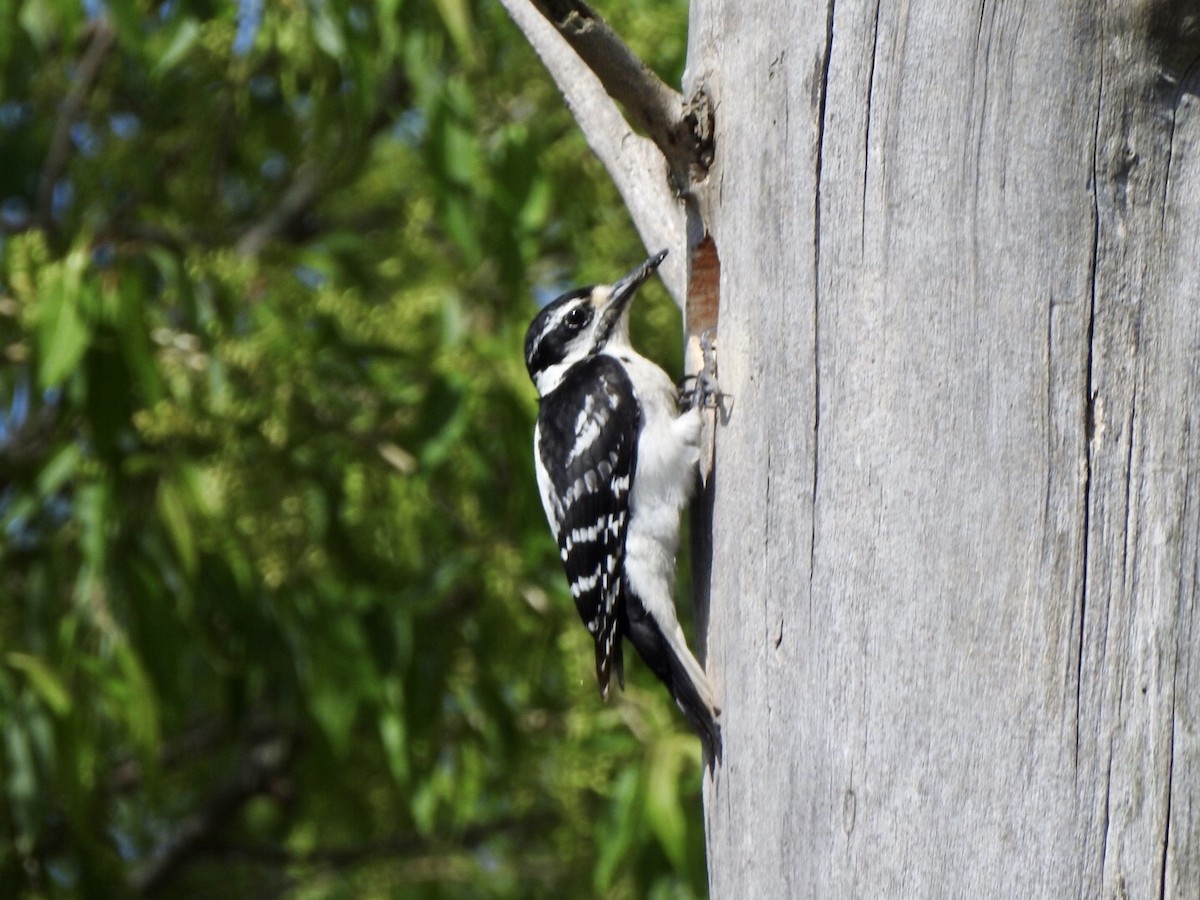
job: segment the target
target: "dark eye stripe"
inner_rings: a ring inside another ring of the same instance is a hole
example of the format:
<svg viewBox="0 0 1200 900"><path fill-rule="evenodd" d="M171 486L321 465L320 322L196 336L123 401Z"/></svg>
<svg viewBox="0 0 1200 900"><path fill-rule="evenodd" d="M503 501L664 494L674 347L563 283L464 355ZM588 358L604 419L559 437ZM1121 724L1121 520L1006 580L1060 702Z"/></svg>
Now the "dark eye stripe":
<svg viewBox="0 0 1200 900"><path fill-rule="evenodd" d="M579 337L581 333L595 318L594 312L587 300L593 289L589 287L578 289L563 295L544 309L534 320L527 332L525 346L527 367L532 375L562 361L567 354L569 348Z"/></svg>

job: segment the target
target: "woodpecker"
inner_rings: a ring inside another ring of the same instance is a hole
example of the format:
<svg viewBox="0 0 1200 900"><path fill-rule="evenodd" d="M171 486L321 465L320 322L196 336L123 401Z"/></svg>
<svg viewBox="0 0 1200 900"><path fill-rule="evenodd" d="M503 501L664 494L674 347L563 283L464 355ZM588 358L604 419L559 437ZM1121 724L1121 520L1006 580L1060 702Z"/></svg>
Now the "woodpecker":
<svg viewBox="0 0 1200 900"><path fill-rule="evenodd" d="M601 697L607 699L613 673L624 688L622 639L628 639L669 692L702 740L711 760L719 754L718 710L706 674L689 649L675 612L673 592L681 513L695 484L702 422L696 391L688 408L681 412L679 393L667 373L633 349L627 332L630 300L668 254L664 249L614 284L583 287L559 296L536 316L525 335L525 362L541 400L534 438L535 467L543 508L558 546L576 608L595 643L595 664Z"/></svg>

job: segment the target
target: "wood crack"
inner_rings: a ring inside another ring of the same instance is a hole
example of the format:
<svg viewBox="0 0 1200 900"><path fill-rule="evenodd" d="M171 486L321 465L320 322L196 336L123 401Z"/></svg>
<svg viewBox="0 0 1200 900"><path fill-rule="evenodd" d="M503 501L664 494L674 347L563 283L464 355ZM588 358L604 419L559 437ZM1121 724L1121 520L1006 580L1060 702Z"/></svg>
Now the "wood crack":
<svg viewBox="0 0 1200 900"><path fill-rule="evenodd" d="M1167 796L1160 865L1158 898L1164 900L1167 896L1167 872L1170 843L1172 804L1174 791L1173 784L1176 738L1176 685L1178 669L1178 645L1172 676L1172 692L1170 717L1171 729L1168 757L1166 791Z"/></svg>
<svg viewBox="0 0 1200 900"><path fill-rule="evenodd" d="M861 210L860 249L865 257L866 209L870 162L870 147L872 112L876 62L878 57L879 25L881 0L876 0L874 10L872 38L872 50L867 79L867 90L865 107L863 172L862 185Z"/></svg>
<svg viewBox="0 0 1200 900"><path fill-rule="evenodd" d="M978 91L980 98L978 105L978 132L975 136L973 165L970 174L972 186L969 212L971 251L968 259L973 288L978 294L982 289L979 271L979 262L983 255L980 245L980 230L978 224L978 214L982 184L980 180L985 147L984 133L987 129L987 118L989 102L989 81L991 53L994 28L989 24L985 33L985 22L988 5L985 0L980 3L978 26L974 51L974 66L972 70L971 95L976 95L976 76L981 75L982 89ZM993 23L995 16L994 6L991 11ZM980 48L983 44L982 60L980 60Z"/></svg>
<svg viewBox="0 0 1200 900"><path fill-rule="evenodd" d="M830 0L827 10L826 36L819 91L818 127L815 168L814 212L814 248L812 320L813 336L813 473L811 489L811 504L809 577L810 583L815 569L816 515L818 496L821 393L820 388L820 327L821 249L821 191L829 76L832 51L835 2Z"/></svg>
<svg viewBox="0 0 1200 900"><path fill-rule="evenodd" d="M1075 717L1075 766L1078 774L1081 725L1081 713L1088 591L1089 557L1091 538L1091 501L1093 448L1096 437L1095 334L1100 233L1099 178L1100 127L1105 71L1101 60L1093 134L1091 178L1093 228L1089 274L1089 308L1086 341L1086 382L1083 465L1084 471L1082 522L1083 538L1079 602L1079 621L1076 666Z"/></svg>
<svg viewBox="0 0 1200 900"><path fill-rule="evenodd" d="M1135 382L1132 393L1128 430L1128 443L1125 466L1124 538L1122 553L1122 576L1132 595L1135 581L1130 572L1131 543L1136 564L1137 537L1133 511L1132 483L1134 475L1134 453L1136 438L1138 389Z"/></svg>
<svg viewBox="0 0 1200 900"><path fill-rule="evenodd" d="M1178 106L1181 92L1177 90L1172 104L1169 135L1167 143L1167 155L1161 200L1160 217L1160 228L1165 235L1166 223L1167 208L1170 191L1170 183L1173 159L1178 113Z"/></svg>
<svg viewBox="0 0 1200 900"><path fill-rule="evenodd" d="M1110 824L1111 824L1110 811L1112 767L1112 749L1110 741L1104 788L1103 828L1103 839L1101 847L1100 869L1099 874L1101 885L1103 885L1107 854Z"/></svg>
<svg viewBox="0 0 1200 900"><path fill-rule="evenodd" d="M769 583L770 565L772 474L772 448L770 438L768 437L766 449L766 466L765 495L763 505L764 526L763 543L763 577L764 583ZM769 621L771 614L770 606L764 606L763 632L769 635L771 626Z"/></svg>

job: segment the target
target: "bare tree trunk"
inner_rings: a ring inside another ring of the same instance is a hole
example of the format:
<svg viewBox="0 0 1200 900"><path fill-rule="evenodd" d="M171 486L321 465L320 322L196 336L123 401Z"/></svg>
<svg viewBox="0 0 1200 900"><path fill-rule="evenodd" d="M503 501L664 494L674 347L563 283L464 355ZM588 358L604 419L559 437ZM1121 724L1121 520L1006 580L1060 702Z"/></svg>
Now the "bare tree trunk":
<svg viewBox="0 0 1200 900"><path fill-rule="evenodd" d="M1197 610L1200 508L1200 4L1193 2L943 2L699 0L693 7L687 91L706 90L715 104L715 163L693 193L720 255L720 379L732 405L715 438L708 662L723 707L724 758L705 787L713 897L1195 897L1200 889L1200 620Z"/></svg>

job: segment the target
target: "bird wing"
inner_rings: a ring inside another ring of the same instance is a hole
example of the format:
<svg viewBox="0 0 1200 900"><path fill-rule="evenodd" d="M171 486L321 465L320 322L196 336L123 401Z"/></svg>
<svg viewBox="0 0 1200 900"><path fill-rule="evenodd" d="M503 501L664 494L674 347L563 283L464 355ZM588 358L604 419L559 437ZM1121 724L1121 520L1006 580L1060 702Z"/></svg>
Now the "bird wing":
<svg viewBox="0 0 1200 900"><path fill-rule="evenodd" d="M632 382L617 360L600 354L574 367L557 389L543 398L537 424L538 433L536 466L544 509L558 545L576 608L596 643L596 670L602 696L606 696L613 670L624 685L618 615L623 598L622 577L632 481L635 472L640 413Z"/></svg>

